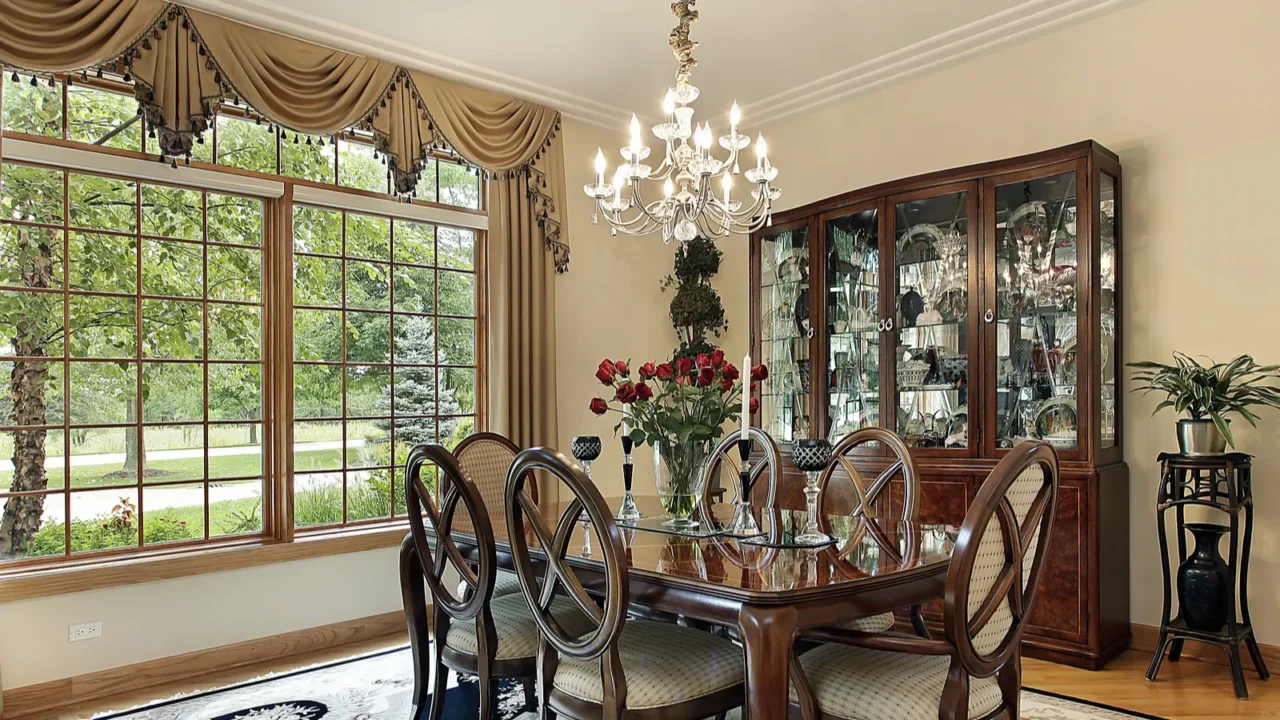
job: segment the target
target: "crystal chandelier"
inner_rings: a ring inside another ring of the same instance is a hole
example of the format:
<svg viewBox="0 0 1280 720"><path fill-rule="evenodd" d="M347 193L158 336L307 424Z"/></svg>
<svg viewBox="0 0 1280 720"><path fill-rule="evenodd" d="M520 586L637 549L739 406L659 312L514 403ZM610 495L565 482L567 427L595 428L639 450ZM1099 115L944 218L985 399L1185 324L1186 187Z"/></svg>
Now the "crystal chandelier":
<svg viewBox="0 0 1280 720"><path fill-rule="evenodd" d="M731 234L749 234L771 221L771 204L781 193L770 185L779 173L767 159L767 146L762 135L755 142L756 166L741 174L737 155L751 144L751 139L737 130L742 115L735 101L730 111L730 134L718 137L718 145L729 153L724 161L715 158L712 151L714 135L709 122L694 127L692 102L700 95L690 78L697 62L691 55L697 44L689 39L690 24L700 15L694 8L695 0L679 0L670 6L678 21L668 40L678 63L675 87L668 90L663 103L664 121L652 128L653 134L664 143L664 157L656 168L644 163L652 152L643 143L640 121L633 113L630 125L630 144L620 149L623 160L610 181L606 182L607 161L601 149L595 157L596 182L583 187L586 194L596 200L593 224L602 214L615 234L646 235L661 229L664 242L687 242L700 235L715 240ZM733 176L740 174L756 187L751 192L752 201L746 208L741 201L731 199ZM661 182L663 190L661 199L645 202L640 189L644 181ZM633 210L629 219L623 216Z"/></svg>

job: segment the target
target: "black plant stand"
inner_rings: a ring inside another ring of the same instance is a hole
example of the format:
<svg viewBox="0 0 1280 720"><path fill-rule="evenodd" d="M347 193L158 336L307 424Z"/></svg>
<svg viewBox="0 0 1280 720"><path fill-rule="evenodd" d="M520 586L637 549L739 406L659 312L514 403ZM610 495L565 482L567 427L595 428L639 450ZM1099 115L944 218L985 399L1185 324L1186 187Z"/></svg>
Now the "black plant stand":
<svg viewBox="0 0 1280 720"><path fill-rule="evenodd" d="M1208 457L1163 453L1159 457L1161 476L1157 507L1164 586L1163 611L1159 639L1146 678L1155 681L1167 648L1171 663L1179 661L1185 640L1189 639L1217 645L1224 648L1228 654L1236 697L1243 699L1248 697L1239 645L1245 643L1259 676L1264 680L1270 677L1253 632L1248 602L1248 575L1253 527L1253 503L1251 491L1251 456L1239 453ZM1175 589L1170 565L1168 531L1165 515L1167 510L1175 509L1179 567L1188 557L1185 529L1185 508L1190 505L1213 508L1225 513L1229 521L1230 552L1227 562L1229 569L1227 623L1225 629L1215 632L1193 629L1186 624L1181 608L1178 616L1171 619L1171 603ZM1240 615L1237 619L1235 597L1239 599ZM1241 514L1245 522L1241 528Z"/></svg>

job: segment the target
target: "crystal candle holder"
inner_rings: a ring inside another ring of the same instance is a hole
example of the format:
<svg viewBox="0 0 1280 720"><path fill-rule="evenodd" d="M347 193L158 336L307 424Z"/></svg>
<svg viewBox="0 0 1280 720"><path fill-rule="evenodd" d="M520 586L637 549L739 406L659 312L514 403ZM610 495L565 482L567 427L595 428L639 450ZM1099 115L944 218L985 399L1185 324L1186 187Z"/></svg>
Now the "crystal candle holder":
<svg viewBox="0 0 1280 720"><path fill-rule="evenodd" d="M757 536L763 534L756 519L750 500L752 488L750 458L750 451L752 443L749 437L745 437L738 440L737 444L740 460L739 482L735 504L734 511L726 530L728 534L741 537Z"/></svg>
<svg viewBox="0 0 1280 720"><path fill-rule="evenodd" d="M822 472L828 468L832 461L832 445L824 439L796 440L793 444L793 460L796 466L806 474L806 486L804 491L806 499L806 524L804 530L794 538L796 542L802 544L820 544L832 541L831 537L820 530L817 519L817 498L819 493L818 482Z"/></svg>
<svg viewBox="0 0 1280 720"><path fill-rule="evenodd" d="M632 456L633 442L629 436L622 436L623 457L624 499L615 517L618 521L633 522L640 520L643 516L636 505L632 491L634 465Z"/></svg>
<svg viewBox="0 0 1280 720"><path fill-rule="evenodd" d="M601 439L597 436L575 436L571 441L571 449L574 456L583 466L584 471L589 479L594 483L591 467L594 461L600 456L602 449ZM583 545L581 553L583 557L590 557L593 553L591 543L591 524L589 515L584 508L578 516L583 528Z"/></svg>

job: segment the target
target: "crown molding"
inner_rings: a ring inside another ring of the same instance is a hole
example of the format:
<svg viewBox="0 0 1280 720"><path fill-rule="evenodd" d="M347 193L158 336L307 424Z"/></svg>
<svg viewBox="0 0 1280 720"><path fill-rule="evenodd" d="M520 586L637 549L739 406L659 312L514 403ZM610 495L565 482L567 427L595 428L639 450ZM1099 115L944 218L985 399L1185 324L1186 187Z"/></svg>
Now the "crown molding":
<svg viewBox="0 0 1280 720"><path fill-rule="evenodd" d="M433 74L447 79L554 108L568 118L611 129L624 126L632 113L610 105L504 73L435 53L323 18L281 7L267 0L177 0L178 4L264 29Z"/></svg>
<svg viewBox="0 0 1280 720"><path fill-rule="evenodd" d="M860 64L749 104L743 108L757 125L763 126L913 77L927 73L970 57L994 51L1145 0L1069 0L1065 2L1050 0L1028 0L1020 5L896 50Z"/></svg>

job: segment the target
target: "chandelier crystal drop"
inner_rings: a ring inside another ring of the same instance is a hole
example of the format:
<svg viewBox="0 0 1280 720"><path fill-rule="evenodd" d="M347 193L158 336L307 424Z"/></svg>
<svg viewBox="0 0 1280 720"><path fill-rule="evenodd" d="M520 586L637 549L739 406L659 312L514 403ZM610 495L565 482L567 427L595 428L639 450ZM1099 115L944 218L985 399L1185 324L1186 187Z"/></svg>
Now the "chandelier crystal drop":
<svg viewBox="0 0 1280 720"><path fill-rule="evenodd" d="M756 166L741 173L738 154L752 144L751 137L738 131L742 113L735 101L729 113L729 133L718 138L718 146L729 154L723 161L713 151L717 140L709 122L694 125L692 104L700 94L690 79L697 62L691 54L698 44L689 39L690 24L699 19L694 0L679 0L670 6L678 21L668 40L678 63L675 88L669 89L663 101L663 122L651 128L654 136L663 143L664 155L656 167L646 163L652 150L644 145L640 120L633 114L630 124L630 143L619 150L623 161L611 176L607 175L608 161L602 150L598 149L594 162L596 182L583 187L586 194L596 200L593 224L602 215L611 227L613 234L646 235L661 230L664 242L686 242L700 236L714 240L733 234L749 234L771 222L771 206L781 192L770 185L779 172L768 162L766 142L761 134L755 141ZM734 175L742 174L753 187L749 205L731 198ZM646 202L641 189L649 180L662 185L662 198Z"/></svg>

